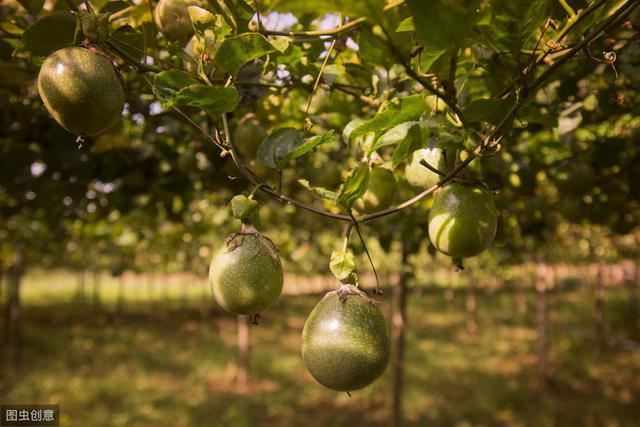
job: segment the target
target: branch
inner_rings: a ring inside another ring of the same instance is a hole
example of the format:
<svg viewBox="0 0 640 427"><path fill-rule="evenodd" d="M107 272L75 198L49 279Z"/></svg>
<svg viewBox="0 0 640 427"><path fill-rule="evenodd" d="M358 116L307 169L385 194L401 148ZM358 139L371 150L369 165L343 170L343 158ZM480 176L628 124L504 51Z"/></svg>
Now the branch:
<svg viewBox="0 0 640 427"><path fill-rule="evenodd" d="M240 157L231 137L228 124L228 120L225 113L222 117L225 141L229 147L232 158L236 166L242 175L254 185L259 186L260 190L283 204L290 204L310 212L326 217L343 221L352 221L350 216L333 213L304 203L285 195L278 190L264 183L260 182L253 172L246 166Z"/></svg>
<svg viewBox="0 0 640 427"><path fill-rule="evenodd" d="M334 36L340 35L340 34L351 31L366 22L366 18L360 17L348 23L329 30L313 30L296 32L286 31L273 31L267 30L263 31L263 35L285 36L294 37L311 37ZM397 0L389 3L383 7L383 11L387 11L397 7L403 5L405 0Z"/></svg>
<svg viewBox="0 0 640 427"><path fill-rule="evenodd" d="M558 43L565 35L579 24L583 20L610 0L598 0L591 3L585 10L580 10L573 16L569 18L558 34L550 43L554 44ZM543 62L547 57L555 52L554 48L549 48L551 49L544 50L532 64L528 65L526 72L528 74L537 66ZM516 86L512 83L501 92L497 97L502 98L511 93Z"/></svg>
<svg viewBox="0 0 640 427"><path fill-rule="evenodd" d="M599 24L586 36L578 43L568 51L533 82L528 86L532 89L534 89L542 84L552 74L572 57L586 46L597 37L605 30L619 19L623 19L636 9L640 4L639 0L627 0L623 5L612 14L604 21Z"/></svg>
<svg viewBox="0 0 640 427"><path fill-rule="evenodd" d="M152 65L146 64L139 61L123 49L114 44L112 40L107 40L105 43L107 47L119 56L126 62L144 72L149 72L158 73L162 71L161 69Z"/></svg>

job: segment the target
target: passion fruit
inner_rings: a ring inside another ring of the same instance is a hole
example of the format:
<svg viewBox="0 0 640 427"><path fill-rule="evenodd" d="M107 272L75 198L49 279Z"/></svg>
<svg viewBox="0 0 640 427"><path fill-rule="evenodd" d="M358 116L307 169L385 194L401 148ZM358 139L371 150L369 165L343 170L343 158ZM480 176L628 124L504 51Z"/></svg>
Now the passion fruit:
<svg viewBox="0 0 640 427"><path fill-rule="evenodd" d="M304 364L311 374L320 384L337 391L352 391L365 387L381 376L389 362L390 346L384 317L373 301L352 285L343 285L339 290L330 292L316 305L305 322L302 334L302 356Z"/></svg>
<svg viewBox="0 0 640 427"><path fill-rule="evenodd" d="M38 90L46 108L57 122L71 133L82 136L92 136L103 132L112 127L120 116L124 105L124 90L111 62L104 57L84 48L76 47L67 47L59 50L48 56L42 65L38 78Z"/></svg>
<svg viewBox="0 0 640 427"><path fill-rule="evenodd" d="M423 160L438 170L445 172L447 167L445 157L443 154L443 150L439 148L425 148L416 151L411 155L410 160L405 169L405 177L411 186L422 189L427 189L435 185L441 179L440 175L428 169L420 163Z"/></svg>
<svg viewBox="0 0 640 427"><path fill-rule="evenodd" d="M394 200L397 188L396 181L392 172L382 167L374 167L371 171L367 189L365 193L361 198L357 200L354 206L357 211L361 213L367 214L382 210L391 206Z"/></svg>
<svg viewBox="0 0 640 427"><path fill-rule="evenodd" d="M433 205L429 214L429 225L428 229L430 240L439 251L454 258L464 258L476 256L488 248L496 235L498 213L491 192L482 186L471 186L453 182L446 186L435 196Z"/></svg>
<svg viewBox="0 0 640 427"><path fill-rule="evenodd" d="M248 232L243 231L229 236L223 246L212 259L209 271L209 281L214 297L218 304L228 311L237 314L256 314L271 306L278 298L283 288L283 272L278 252L274 244L267 238L256 231Z"/></svg>

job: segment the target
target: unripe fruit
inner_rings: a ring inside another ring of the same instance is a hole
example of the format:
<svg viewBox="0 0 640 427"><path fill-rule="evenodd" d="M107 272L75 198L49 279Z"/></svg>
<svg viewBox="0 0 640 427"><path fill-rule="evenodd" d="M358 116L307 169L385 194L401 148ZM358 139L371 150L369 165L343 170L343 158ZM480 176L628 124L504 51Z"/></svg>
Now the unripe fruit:
<svg viewBox="0 0 640 427"><path fill-rule="evenodd" d="M302 335L302 355L305 366L317 381L328 388L338 391L350 391L362 388L370 384L384 372L388 363L390 352L385 320L382 314L373 301L358 292L353 286L344 285L340 290L329 292L314 308L305 322Z"/></svg>
<svg viewBox="0 0 640 427"><path fill-rule="evenodd" d="M390 170L380 167L376 167L371 170L368 186L366 192L361 198L357 200L354 206L357 211L361 213L367 214L383 210L391 206L394 200L396 189L396 182L392 172Z"/></svg>
<svg viewBox="0 0 640 427"><path fill-rule="evenodd" d="M405 177L409 184L416 188L427 189L436 184L442 177L436 173L423 166L420 162L424 160L439 171L446 172L446 163L443 151L439 148L426 148L415 151L412 155L409 162L405 168Z"/></svg>
<svg viewBox="0 0 640 427"><path fill-rule="evenodd" d="M451 183L445 187L435 196L433 205L429 214L429 236L431 241L439 251L454 258L463 258L472 257L479 254L488 248L492 242L496 234L498 212L495 206L491 192L483 187L462 185L458 183Z"/></svg>
<svg viewBox="0 0 640 427"><path fill-rule="evenodd" d="M272 305L278 298L283 288L283 271L277 250L269 239L256 232L248 233L236 233L229 237L223 246L212 259L209 272L209 279L214 297L218 304L228 311L238 314L257 314Z"/></svg>
<svg viewBox="0 0 640 427"><path fill-rule="evenodd" d="M180 0L160 0L154 10L154 19L160 31L170 40L185 43L193 33L193 28L187 7L194 5L198 5L198 1Z"/></svg>
<svg viewBox="0 0 640 427"><path fill-rule="evenodd" d="M82 136L92 136L105 131L112 127L120 116L124 105L124 93L122 85L110 61L105 58L86 49L78 47L70 47L59 50L48 56L42 65L38 78L38 89L41 97L48 111L59 124L70 132Z"/></svg>

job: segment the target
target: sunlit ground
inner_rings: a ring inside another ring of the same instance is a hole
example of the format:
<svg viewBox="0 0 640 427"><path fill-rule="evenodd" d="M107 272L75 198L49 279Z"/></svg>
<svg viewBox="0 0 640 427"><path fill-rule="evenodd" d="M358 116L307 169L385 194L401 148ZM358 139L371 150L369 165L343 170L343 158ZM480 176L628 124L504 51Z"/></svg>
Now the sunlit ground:
<svg viewBox="0 0 640 427"><path fill-rule="evenodd" d="M61 275L39 276L25 282L23 321L23 365L16 371L8 367L5 343L0 374L0 403L60 403L63 413L61 426L334 426L389 425L391 399L391 368L373 385L350 396L328 390L314 382L304 368L298 351L304 319L320 296L286 296L264 314L259 325L252 327L251 382L246 388L235 385L236 359L236 319L212 306L203 283L193 283L186 294L180 284L168 289L140 287L139 292L127 294L125 303L118 314L115 282L104 283L99 307L89 299L81 304L75 300L75 277ZM518 314L514 294L505 292L489 296L478 292L477 330L470 333L463 290L457 290L453 302L445 301L442 291L416 293L410 298L406 372L405 411L408 425L425 426L507 425L512 426L640 426L640 348L632 345L640 339L640 332L632 326L626 289L607 290L605 321L610 344L603 355L596 356L592 330L592 300L588 286L550 294L550 377L545 391L537 387L535 295L529 293L527 314ZM388 314L390 292L386 292L381 308Z"/></svg>

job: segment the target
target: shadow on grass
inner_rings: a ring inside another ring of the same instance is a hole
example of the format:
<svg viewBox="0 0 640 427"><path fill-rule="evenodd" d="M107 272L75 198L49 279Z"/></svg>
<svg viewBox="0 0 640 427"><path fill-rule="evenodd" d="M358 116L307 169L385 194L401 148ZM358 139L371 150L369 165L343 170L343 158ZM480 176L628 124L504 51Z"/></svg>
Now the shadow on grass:
<svg viewBox="0 0 640 427"><path fill-rule="evenodd" d="M300 356L300 334L306 317L321 296L284 297L263 315L258 326L252 326L251 382L243 388L234 382L236 366L236 318L219 310L193 306L183 308L129 304L123 314L68 304L24 307L24 362L17 372L3 365L0 371L0 402L61 403L64 426L271 426L278 425L330 426L388 426L391 396L391 369L371 386L352 394L335 393L315 383L304 367ZM562 332L575 325L590 326L591 299L583 292L550 295L551 376L544 392L536 386L534 295L528 295L529 309L526 315L516 315L513 295L500 293L490 296L478 292L477 333L471 334L465 328L466 315L462 291L449 305L438 292L410 298L407 340L405 405L408 426L502 425L542 426L637 425L640 418L640 352L625 352L613 349L601 357L594 356L592 341ZM607 311L608 320L617 332L623 328L615 311ZM383 300L381 310L388 313L388 300ZM613 308L624 301L614 300Z"/></svg>

